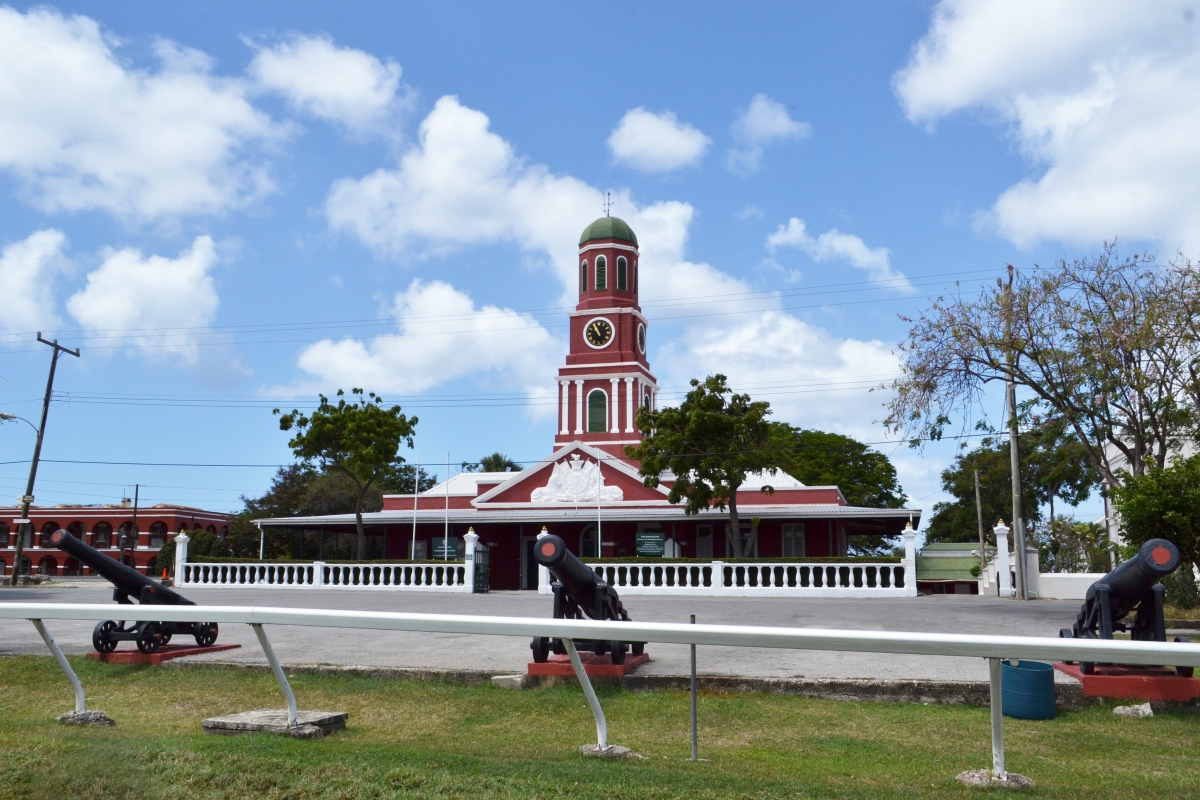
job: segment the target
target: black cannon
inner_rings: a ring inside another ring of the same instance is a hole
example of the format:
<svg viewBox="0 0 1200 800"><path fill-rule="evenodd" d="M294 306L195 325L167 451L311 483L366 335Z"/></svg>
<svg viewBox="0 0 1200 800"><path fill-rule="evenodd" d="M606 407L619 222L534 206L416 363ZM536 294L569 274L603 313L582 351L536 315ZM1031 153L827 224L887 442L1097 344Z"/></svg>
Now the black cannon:
<svg viewBox="0 0 1200 800"><path fill-rule="evenodd" d="M586 617L602 621L631 621L616 591L569 551L560 536L549 535L538 539L534 548L535 557L539 563L549 569L553 578L553 618L558 619L582 619ZM577 649L590 651L598 655L609 653L613 664L623 664L628 647L634 655L642 655L646 643L599 640L575 640ZM534 662L545 663L550 653L565 654L566 650L561 639L535 636L531 644Z"/></svg>
<svg viewBox="0 0 1200 800"><path fill-rule="evenodd" d="M62 528L49 537L52 544L88 566L114 585L113 599L120 604L132 604L131 597L136 597L139 605L196 605L192 601L82 542ZM191 634L199 646L210 646L216 641L218 634L218 623L194 623L139 621L127 627L125 622L107 620L97 624L91 637L96 651L104 653L113 651L119 641L134 641L142 653L153 653L168 643L174 634Z"/></svg>
<svg viewBox="0 0 1200 800"><path fill-rule="evenodd" d="M1128 631L1132 640L1166 642L1166 631L1164 613L1164 587L1159 581L1180 567L1180 553L1174 544L1164 539L1152 539L1143 545L1137 555L1121 564L1090 587L1073 627L1060 629L1060 638L1113 639L1113 631ZM1085 674L1094 674L1095 663L1080 662L1080 671ZM1175 667L1180 676L1192 677L1194 667ZM1132 623L1127 625L1123 620L1136 610ZM1188 638L1176 637L1175 642L1187 642Z"/></svg>

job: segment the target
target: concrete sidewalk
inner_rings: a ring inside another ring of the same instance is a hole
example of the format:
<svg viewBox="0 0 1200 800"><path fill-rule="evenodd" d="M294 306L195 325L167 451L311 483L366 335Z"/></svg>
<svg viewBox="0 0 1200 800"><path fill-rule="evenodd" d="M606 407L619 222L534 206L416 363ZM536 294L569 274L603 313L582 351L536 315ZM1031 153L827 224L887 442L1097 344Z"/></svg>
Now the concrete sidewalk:
<svg viewBox="0 0 1200 800"><path fill-rule="evenodd" d="M1074 601L1013 601L971 596L949 595L898 599L744 599L634 596L624 600L632 619L684 623L693 612L702 623L1057 637L1059 628L1071 625L1079 606ZM523 672L531 656L525 639L441 634L338 630L276 626L267 629L273 645L284 663L500 673ZM703 674L760 678L987 681L986 665L981 659L710 647L699 648L698 671ZM541 617L550 617L551 598L530 592L495 592L483 595L431 594L359 590L263 589L187 589L187 596L199 604L268 606ZM0 602L111 603L111 589L62 587L0 588ZM267 663L249 626L232 626L221 630L219 643L241 643L243 648L194 659L261 664ZM0 622L0 655L47 653L46 648L29 622ZM653 660L638 671L643 675L683 675L689 672L688 646L652 644L646 649ZM92 623L48 621L47 626L67 654L90 652ZM120 617L115 603L113 618Z"/></svg>

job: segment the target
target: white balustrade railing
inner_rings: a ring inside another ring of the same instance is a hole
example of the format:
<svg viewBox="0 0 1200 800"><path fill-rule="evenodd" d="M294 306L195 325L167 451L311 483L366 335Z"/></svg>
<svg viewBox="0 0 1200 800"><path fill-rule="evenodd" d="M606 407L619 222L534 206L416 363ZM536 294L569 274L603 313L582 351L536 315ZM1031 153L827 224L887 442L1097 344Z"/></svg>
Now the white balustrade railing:
<svg viewBox="0 0 1200 800"><path fill-rule="evenodd" d="M648 563L644 561L621 563L591 563L587 565L603 580L623 595L670 595L792 597L899 597L916 595L915 571L911 561L904 560L890 563L838 562L774 562Z"/></svg>
<svg viewBox="0 0 1200 800"><path fill-rule="evenodd" d="M335 588L446 592L472 592L473 584L464 563L332 564L318 561L310 563L183 563L176 569L179 586L194 587Z"/></svg>

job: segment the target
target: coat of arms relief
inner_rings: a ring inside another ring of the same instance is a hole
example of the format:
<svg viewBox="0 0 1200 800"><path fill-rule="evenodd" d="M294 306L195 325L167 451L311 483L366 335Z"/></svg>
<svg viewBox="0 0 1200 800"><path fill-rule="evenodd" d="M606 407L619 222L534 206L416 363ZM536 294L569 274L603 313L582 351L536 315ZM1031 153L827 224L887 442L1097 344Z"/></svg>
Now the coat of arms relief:
<svg viewBox="0 0 1200 800"><path fill-rule="evenodd" d="M531 496L532 502L589 503L623 501L623 491L617 486L606 486L598 462L582 459L578 453L572 454L569 462L565 460L555 464L546 487L534 489Z"/></svg>

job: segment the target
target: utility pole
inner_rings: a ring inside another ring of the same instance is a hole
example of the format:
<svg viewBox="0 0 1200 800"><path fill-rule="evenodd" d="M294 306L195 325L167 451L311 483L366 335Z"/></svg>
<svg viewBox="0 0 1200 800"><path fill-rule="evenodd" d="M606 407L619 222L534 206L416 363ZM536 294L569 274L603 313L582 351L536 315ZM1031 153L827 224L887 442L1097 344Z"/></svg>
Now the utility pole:
<svg viewBox="0 0 1200 800"><path fill-rule="evenodd" d="M35 481L52 394L57 361L61 352L80 357L79 349L73 350L60 346L57 339L50 341L43 339L39 330L36 340L52 347L53 352L45 394L40 424L37 434L26 491L22 499L22 508L17 537L14 562L11 578L11 586L18 585L22 562L23 545L26 537L32 538L32 524L29 519L29 508L34 499L33 493Z"/></svg>
<svg viewBox="0 0 1200 800"><path fill-rule="evenodd" d="M982 514L980 488L978 470L974 470L974 482L979 542L980 546L980 562L981 576L987 568L986 559L986 544L985 533Z"/></svg>
<svg viewBox="0 0 1200 800"><path fill-rule="evenodd" d="M1028 600L1028 585L1026 573L1026 541L1022 501L1019 445L1018 416L1016 407L1014 374L1015 368L1012 323L1014 302L1012 292L1014 268L1007 264L1008 281L1005 291L1006 302L1005 329L1007 371L1006 388L1006 402L1008 414L1014 538L1014 549L1016 557L1017 577L1016 595L1021 600ZM1008 568L1003 558L1008 554L998 554L998 563L1001 568Z"/></svg>

